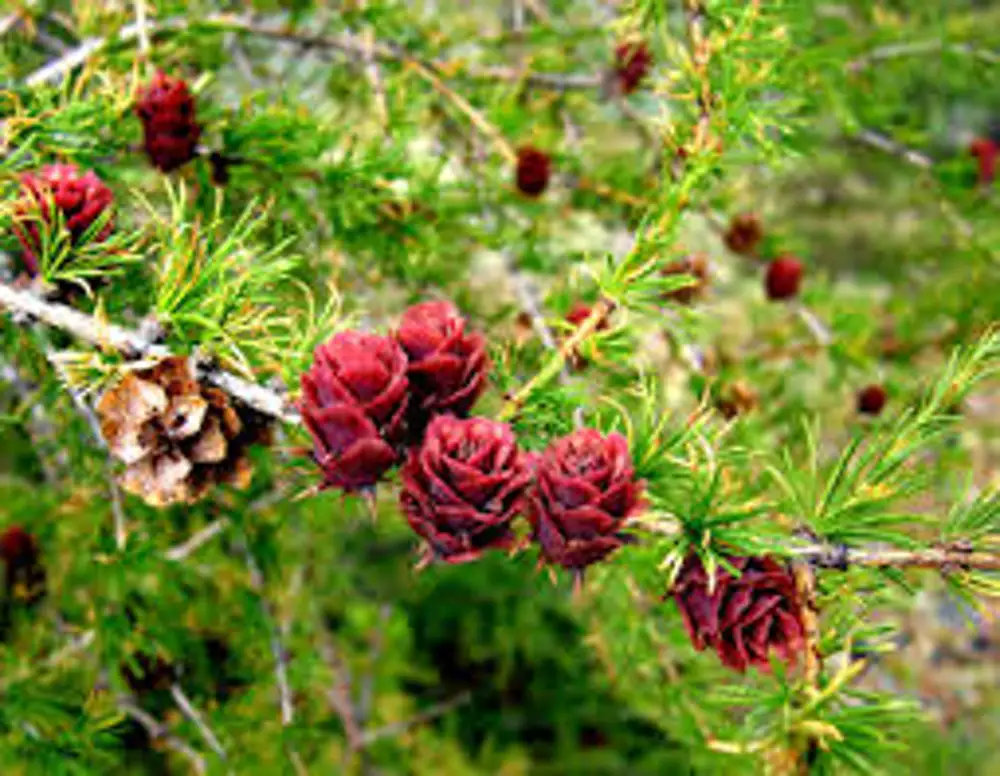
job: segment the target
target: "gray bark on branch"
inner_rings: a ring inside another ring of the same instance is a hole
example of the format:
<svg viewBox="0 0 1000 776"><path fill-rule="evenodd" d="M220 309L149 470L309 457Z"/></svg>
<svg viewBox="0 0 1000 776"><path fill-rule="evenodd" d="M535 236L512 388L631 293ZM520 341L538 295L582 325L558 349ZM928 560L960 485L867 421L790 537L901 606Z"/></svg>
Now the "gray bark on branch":
<svg viewBox="0 0 1000 776"><path fill-rule="evenodd" d="M1000 570L1000 553L976 551L953 545L914 550L874 547L857 547L816 545L797 549L792 553L797 557L810 562L819 568L844 569L854 566L873 568L915 568L938 569L945 573L951 570Z"/></svg>
<svg viewBox="0 0 1000 776"><path fill-rule="evenodd" d="M84 64L90 57L103 51L113 44L132 43L147 34L150 38L195 27L214 28L224 31L247 34L295 44L305 48L332 49L356 57L361 61L377 60L419 64L436 70L455 71L454 76L474 79L517 82L555 91L586 90L600 88L605 80L600 74L537 73L505 67L487 67L461 66L455 70L454 63L446 61L422 61L398 44L382 42L345 32L337 35L303 33L283 24L269 24L233 14L218 13L208 15L197 22L181 18L158 21L145 20L144 24L135 23L123 26L115 37L85 39L79 46L27 76L25 82L28 86L55 83L75 68Z"/></svg>
<svg viewBox="0 0 1000 776"><path fill-rule="evenodd" d="M8 284L0 283L0 307L6 308L12 317L30 319L67 333L76 339L99 348L113 350L128 358L163 358L171 355L169 349L151 342L138 332L100 320L68 306L43 299L29 291L15 288ZM292 424L300 424L300 414L278 393L229 372L202 363L196 365L199 378L215 386L259 413Z"/></svg>

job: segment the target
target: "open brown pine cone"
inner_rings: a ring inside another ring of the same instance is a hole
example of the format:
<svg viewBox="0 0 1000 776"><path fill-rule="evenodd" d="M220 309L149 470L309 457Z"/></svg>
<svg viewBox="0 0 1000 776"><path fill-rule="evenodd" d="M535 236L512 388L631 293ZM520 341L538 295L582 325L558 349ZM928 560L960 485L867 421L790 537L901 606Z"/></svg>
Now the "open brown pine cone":
<svg viewBox="0 0 1000 776"><path fill-rule="evenodd" d="M229 484L242 489L249 484L253 471L247 454L250 444L270 444L270 429L264 418L247 408L234 404L223 391L202 384L195 378L188 360L182 357L169 357L148 369L128 373L113 389L105 393L97 407L102 432L113 456L126 465L121 486L153 506L196 502L215 484Z"/></svg>

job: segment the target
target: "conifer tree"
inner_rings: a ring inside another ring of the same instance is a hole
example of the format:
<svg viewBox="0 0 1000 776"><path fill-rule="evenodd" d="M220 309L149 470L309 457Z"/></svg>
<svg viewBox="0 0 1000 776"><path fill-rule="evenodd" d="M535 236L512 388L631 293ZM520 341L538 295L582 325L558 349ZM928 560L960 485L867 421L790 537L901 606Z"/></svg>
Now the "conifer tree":
<svg viewBox="0 0 1000 776"><path fill-rule="evenodd" d="M0 671L0 773L446 773L937 773L994 772L998 693L976 670L996 658L991 603L1000 592L1000 507L996 430L1000 346L995 165L1000 13L975 0L620 0L225 2L218 0L14 0L0 8Z"/></svg>

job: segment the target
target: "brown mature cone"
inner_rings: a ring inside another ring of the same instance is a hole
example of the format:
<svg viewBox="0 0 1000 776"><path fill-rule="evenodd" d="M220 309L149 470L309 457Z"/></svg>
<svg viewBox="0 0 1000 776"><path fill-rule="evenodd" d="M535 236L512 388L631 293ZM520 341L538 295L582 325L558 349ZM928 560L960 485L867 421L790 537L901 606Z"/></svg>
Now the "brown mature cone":
<svg viewBox="0 0 1000 776"><path fill-rule="evenodd" d="M200 384L194 377L188 359L170 356L149 369L129 373L116 387L105 393L97 407L102 432L112 454L127 465L121 485L154 507L199 500L214 484L230 484L243 489L250 483L252 471L247 452L251 444L270 444L270 432L266 420L249 409L234 406L223 391Z"/></svg>
<svg viewBox="0 0 1000 776"><path fill-rule="evenodd" d="M685 305L690 304L696 299L702 296L710 281L710 274L707 256L701 252L691 254L668 264L660 271L663 276L680 275L688 275L694 278L693 283L664 294L665 298Z"/></svg>
<svg viewBox="0 0 1000 776"><path fill-rule="evenodd" d="M693 645L700 651L709 648L715 650L724 665L742 673L751 665L768 673L772 653L789 665L794 664L805 648L805 632L802 620L802 607L793 572L786 565L770 557L729 557L727 562L740 573L737 577L724 568L718 568L713 583L699 556L692 554L687 557L670 594L676 602Z"/></svg>
<svg viewBox="0 0 1000 776"><path fill-rule="evenodd" d="M752 254L764 236L762 224L759 217L754 212L739 214L733 217L724 236L724 241L728 248L735 253L742 255Z"/></svg>
<svg viewBox="0 0 1000 776"><path fill-rule="evenodd" d="M538 197L544 192L550 181L552 170L552 162L548 154L531 146L524 146L518 149L515 174L517 189L528 197Z"/></svg>
<svg viewBox="0 0 1000 776"><path fill-rule="evenodd" d="M747 383L741 380L736 380L724 387L717 398L715 404L716 408L725 418L730 420L739 416L748 414L759 405L759 397L756 391Z"/></svg>

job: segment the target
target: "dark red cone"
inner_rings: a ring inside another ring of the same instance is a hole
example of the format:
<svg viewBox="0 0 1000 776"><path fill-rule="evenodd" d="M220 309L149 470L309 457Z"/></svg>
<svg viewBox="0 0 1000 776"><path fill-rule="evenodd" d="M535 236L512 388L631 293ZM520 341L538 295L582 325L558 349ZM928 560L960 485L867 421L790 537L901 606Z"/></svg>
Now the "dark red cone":
<svg viewBox="0 0 1000 776"><path fill-rule="evenodd" d="M582 429L556 441L535 459L535 485L530 496L528 517L546 561L570 569L581 569L601 560L625 543L629 538L622 532L625 522L640 509L643 483L636 480L627 442L620 434L603 435L594 429Z"/></svg>
<svg viewBox="0 0 1000 776"><path fill-rule="evenodd" d="M461 419L446 415L435 418L430 425L420 448L412 450L402 472L401 504L411 528L425 540L432 555L448 563L459 563L477 559L485 549L510 549L515 541L510 522L522 511L530 473L525 459L519 450L512 430L505 424L484 418Z"/></svg>
<svg viewBox="0 0 1000 776"><path fill-rule="evenodd" d="M693 645L699 651L710 648L716 651L724 665L742 673L751 666L770 672L769 657L772 653L789 665L794 664L805 646L805 632L801 617L802 610L793 573L787 566L770 557L730 557L727 561L741 573L738 577L720 567L717 571L713 587L700 558L693 554L686 559L671 593L679 609Z"/></svg>
<svg viewBox="0 0 1000 776"><path fill-rule="evenodd" d="M976 158L978 166L978 184L985 186L990 185L995 179L998 154L1000 156L1000 147L992 139L980 137L973 140L969 147L969 153Z"/></svg>
<svg viewBox="0 0 1000 776"><path fill-rule="evenodd" d="M0 536L0 559L5 565L5 594L7 599L18 599L27 603L33 603L44 597L46 576L38 545L34 537L21 527L16 525L7 528Z"/></svg>
<svg viewBox="0 0 1000 776"><path fill-rule="evenodd" d="M614 71L620 91L624 94L630 94L636 90L648 74L653 64L653 58L646 43L642 41L621 42L615 49L615 62Z"/></svg>
<svg viewBox="0 0 1000 776"><path fill-rule="evenodd" d="M537 197L543 193L547 187L551 176L551 159L547 154L531 146L518 148L516 168L516 184L519 191L530 197Z"/></svg>
<svg viewBox="0 0 1000 776"><path fill-rule="evenodd" d="M398 462L397 449L403 440L408 399L407 358L401 347L391 338L354 331L346 331L337 334L316 350L312 367L301 379L302 394L301 409L304 423L314 440L314 458L324 473L324 487L334 487L350 492L375 485L386 472Z"/></svg>
<svg viewBox="0 0 1000 776"><path fill-rule="evenodd" d="M784 301L794 298L798 295L803 275L803 265L797 258L790 256L782 256L772 261L767 269L765 277L765 290L768 298L773 301Z"/></svg>
<svg viewBox="0 0 1000 776"><path fill-rule="evenodd" d="M876 384L866 386L857 394L857 408L859 413L871 416L878 416L883 410L888 400L888 395L886 390L882 385Z"/></svg>
<svg viewBox="0 0 1000 776"><path fill-rule="evenodd" d="M139 96L135 110L143 124L144 134L144 148L154 166L164 172L171 172L195 158L202 129L196 118L196 105L184 79L170 77L159 70L150 83Z"/></svg>
<svg viewBox="0 0 1000 776"><path fill-rule="evenodd" d="M409 358L408 374L410 390L410 436L413 441L419 440L428 422L437 414L450 414L463 417L470 411L485 388L490 367L485 338L477 332L470 331L466 321L454 305L443 300L418 304L408 309L402 317L396 339Z"/></svg>
<svg viewBox="0 0 1000 776"><path fill-rule="evenodd" d="M83 173L73 164L57 164L43 167L38 172L22 174L21 181L24 198L17 206L13 231L22 247L22 257L27 273L33 277L39 275L43 241L41 222L52 225L56 219L52 207L59 211L72 245L78 245L113 202L113 193L92 170ZM114 229L109 219L93 237L96 242L103 242Z"/></svg>

